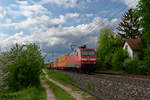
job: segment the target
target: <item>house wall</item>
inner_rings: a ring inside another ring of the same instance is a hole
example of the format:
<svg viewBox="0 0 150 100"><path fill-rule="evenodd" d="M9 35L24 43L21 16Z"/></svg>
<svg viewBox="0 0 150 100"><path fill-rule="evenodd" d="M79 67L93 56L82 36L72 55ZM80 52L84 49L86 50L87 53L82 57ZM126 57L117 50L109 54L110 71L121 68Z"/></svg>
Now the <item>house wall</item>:
<svg viewBox="0 0 150 100"><path fill-rule="evenodd" d="M123 49L127 51L130 57L133 58L135 55L136 57L136 52L133 51L130 47L127 42L124 44L124 45Z"/></svg>

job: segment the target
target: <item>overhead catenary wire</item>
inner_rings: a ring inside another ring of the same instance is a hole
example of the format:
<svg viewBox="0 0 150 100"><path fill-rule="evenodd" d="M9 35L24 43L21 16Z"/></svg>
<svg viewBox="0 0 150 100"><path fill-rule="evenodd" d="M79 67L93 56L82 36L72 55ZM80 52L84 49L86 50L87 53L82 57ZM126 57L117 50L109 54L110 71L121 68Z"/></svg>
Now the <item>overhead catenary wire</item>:
<svg viewBox="0 0 150 100"><path fill-rule="evenodd" d="M123 11L126 9L127 9L129 8L125 7L124 8L119 10L119 12L113 13L111 17L108 18L112 20L112 18L116 18L114 16ZM94 30L95 32L95 28L96 30L99 26L98 25L100 24L96 23L96 28L95 26L92 30L91 28L91 31L88 32L90 33ZM117 26L115 25L114 25L109 28L113 29ZM90 34L85 35L84 38L86 36L87 38L88 35L92 35ZM81 43L83 41L83 36L81 39ZM108 15L105 15L104 19L108 19L105 17ZM131 4L135 2L133 1L132 1ZM104 24L104 21L101 23ZM87 43L82 43L85 44Z"/></svg>
<svg viewBox="0 0 150 100"><path fill-rule="evenodd" d="M69 51L68 45L70 48L71 43L72 44L77 46L81 46L78 44L84 45L82 44L86 44L89 42L85 42L84 41L88 39L84 37L89 37L90 35L94 35L89 33L91 33L97 29L98 27L99 29L99 23L97 23L99 22L95 23L95 27L90 27L89 26L88 31L89 29L88 34L81 36L78 40L78 41L74 41L70 42L68 41L65 43L63 44L67 46L67 47ZM114 16L119 14L126 9L129 9L127 7L123 7L123 9L121 9L118 11L114 13L110 16L109 15L109 19L111 19L111 20L116 17L114 17ZM117 4L115 8L119 8L118 9L122 6L120 1L119 7ZM104 19L108 19L107 14L102 18ZM115 25L114 25L109 28L113 29L117 26ZM105 24L105 21L104 21L100 24ZM130 3L132 4L135 2L133 1ZM84 43L82 43L83 41ZM79 41L79 40L80 40L81 41ZM73 43L74 43L75 44L73 44ZM53 52L54 52L54 51L53 50ZM53 57L54 57L54 56L53 55Z"/></svg>
<svg viewBox="0 0 150 100"><path fill-rule="evenodd" d="M96 30L96 29L100 27L98 21L96 24L95 22L95 27L92 27L88 28L89 32L88 30L88 34L82 36L77 40L79 41L73 41L70 43L69 41L65 43L65 45L70 46L70 44L71 44L75 45L76 44L78 46L85 44L89 43L87 42L81 43L86 40L88 39L84 37L87 37L94 34L89 34L91 33ZM124 7L118 11L114 13L110 16L109 15L109 19L111 19L111 20L116 17L113 16L117 15L126 9L129 9L126 7ZM119 9L122 5L121 6L121 1L119 5L119 7L117 4L115 8ZM106 15L102 18L104 19L108 19L107 15ZM114 25L109 28L113 29L116 27L113 27L117 25ZM105 21L104 21L100 24L105 24ZM133 1L132 1L131 4L135 2ZM73 43L74 43L75 44L73 44ZM80 44L81 45L79 45L79 44Z"/></svg>

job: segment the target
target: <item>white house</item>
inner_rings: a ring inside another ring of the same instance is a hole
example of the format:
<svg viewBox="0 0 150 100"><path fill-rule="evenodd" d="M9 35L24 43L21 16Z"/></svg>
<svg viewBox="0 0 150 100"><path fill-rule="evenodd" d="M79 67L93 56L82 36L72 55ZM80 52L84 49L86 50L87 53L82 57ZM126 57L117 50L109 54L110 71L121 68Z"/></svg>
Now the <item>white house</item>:
<svg viewBox="0 0 150 100"><path fill-rule="evenodd" d="M125 39L123 45L123 49L127 51L130 57L133 58L136 56L138 51L139 51L141 42L141 39Z"/></svg>

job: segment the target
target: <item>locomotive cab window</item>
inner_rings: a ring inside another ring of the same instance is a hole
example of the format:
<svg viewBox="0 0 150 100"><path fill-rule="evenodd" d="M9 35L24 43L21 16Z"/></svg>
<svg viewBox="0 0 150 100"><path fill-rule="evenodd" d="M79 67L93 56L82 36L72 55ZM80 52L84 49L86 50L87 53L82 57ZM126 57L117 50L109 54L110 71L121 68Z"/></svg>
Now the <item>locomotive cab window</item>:
<svg viewBox="0 0 150 100"><path fill-rule="evenodd" d="M82 50L81 53L81 55L85 56L88 55L95 55L95 52L91 50Z"/></svg>

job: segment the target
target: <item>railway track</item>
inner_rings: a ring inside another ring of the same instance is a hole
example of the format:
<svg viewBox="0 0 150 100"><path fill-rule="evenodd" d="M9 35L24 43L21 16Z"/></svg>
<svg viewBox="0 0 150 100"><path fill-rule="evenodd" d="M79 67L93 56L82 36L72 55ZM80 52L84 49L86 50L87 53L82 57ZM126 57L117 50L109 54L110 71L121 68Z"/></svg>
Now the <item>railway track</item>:
<svg viewBox="0 0 150 100"><path fill-rule="evenodd" d="M86 74L73 72L65 71L60 71L58 72L64 73L74 78L76 82L75 81L75 86L82 89L83 90L96 97L99 99L105 97L104 100L115 100L113 99L122 100L150 100L150 81L149 76L133 75L124 75L116 74L118 75L103 73L94 73ZM88 84L90 84L94 90L90 90L85 86Z"/></svg>
<svg viewBox="0 0 150 100"><path fill-rule="evenodd" d="M120 74L106 73L100 72L86 73L80 73L71 71L57 70L55 71L57 71L65 73L70 73L74 74L85 75L92 76L98 78L102 78L99 76L110 77L114 77L118 78L116 77L123 78L128 78L133 79L146 80L150 80L150 76L138 75L124 74Z"/></svg>
<svg viewBox="0 0 150 100"><path fill-rule="evenodd" d="M150 85L150 76L135 75L131 75L127 74L125 75L121 74L117 74L103 73L98 72L90 73L84 74L86 73L79 73L73 72L63 71L61 72L73 74L84 75L88 75L86 76L98 79L103 79L117 82L122 83L130 84L134 85L143 86L144 85L146 87L150 87L149 83Z"/></svg>

